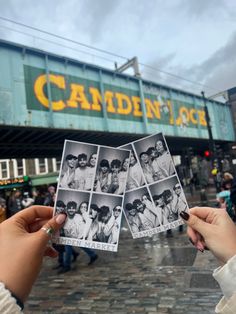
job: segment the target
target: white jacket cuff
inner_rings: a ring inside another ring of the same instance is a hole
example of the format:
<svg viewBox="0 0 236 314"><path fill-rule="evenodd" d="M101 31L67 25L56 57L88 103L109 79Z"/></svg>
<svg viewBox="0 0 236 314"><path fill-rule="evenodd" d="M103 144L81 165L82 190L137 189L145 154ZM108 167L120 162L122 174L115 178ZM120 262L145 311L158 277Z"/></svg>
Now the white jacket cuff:
<svg viewBox="0 0 236 314"><path fill-rule="evenodd" d="M224 296L228 299L236 292L236 279L235 281L236 275L236 255L229 259L228 261L225 265L214 270L213 275L215 279L219 284L221 289Z"/></svg>
<svg viewBox="0 0 236 314"><path fill-rule="evenodd" d="M21 313L22 314L21 308L16 304L16 301L14 297L12 297L11 293L6 289L4 284L0 282L0 313L3 314L17 314Z"/></svg>

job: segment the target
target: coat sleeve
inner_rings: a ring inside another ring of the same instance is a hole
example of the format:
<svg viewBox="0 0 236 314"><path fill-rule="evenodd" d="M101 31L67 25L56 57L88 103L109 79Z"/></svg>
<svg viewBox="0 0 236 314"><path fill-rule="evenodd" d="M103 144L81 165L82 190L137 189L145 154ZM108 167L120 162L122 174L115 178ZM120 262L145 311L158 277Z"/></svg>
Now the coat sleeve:
<svg viewBox="0 0 236 314"><path fill-rule="evenodd" d="M3 283L0 283L0 313L9 314L17 314L21 313L22 314L21 308L17 305L16 300L11 294L5 287Z"/></svg>
<svg viewBox="0 0 236 314"><path fill-rule="evenodd" d="M215 312L219 314L235 314L236 312L236 293L235 293L228 299L224 297L223 297L217 305L215 311Z"/></svg>
<svg viewBox="0 0 236 314"><path fill-rule="evenodd" d="M222 267L217 268L213 273L213 276L219 284L224 296L217 305L216 308L216 313L225 314L231 314L236 313L236 279L235 281L236 273L236 255L235 255Z"/></svg>

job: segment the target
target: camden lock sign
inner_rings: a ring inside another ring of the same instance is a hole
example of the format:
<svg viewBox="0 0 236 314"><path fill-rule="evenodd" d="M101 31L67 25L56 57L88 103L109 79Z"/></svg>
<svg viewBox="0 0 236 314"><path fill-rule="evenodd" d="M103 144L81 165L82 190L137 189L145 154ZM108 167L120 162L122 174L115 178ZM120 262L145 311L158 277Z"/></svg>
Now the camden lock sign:
<svg viewBox="0 0 236 314"><path fill-rule="evenodd" d="M141 109L141 102L140 93L137 86L137 91L130 89L104 83L103 85L104 93L104 98L102 98L99 81L91 80L64 74L56 73L50 71L48 78L50 84L51 104L52 111L79 115L103 117L102 105L103 99L106 106L107 117L111 119L118 119L136 121L142 121L143 117L143 113ZM159 96L144 89L144 100L146 111L146 116L149 123L157 123L180 126L196 127L200 126L204 128L207 126L204 107L172 99L167 99ZM27 108L32 110L49 110L50 104L48 93L47 75L44 71L46 70L24 65Z"/></svg>

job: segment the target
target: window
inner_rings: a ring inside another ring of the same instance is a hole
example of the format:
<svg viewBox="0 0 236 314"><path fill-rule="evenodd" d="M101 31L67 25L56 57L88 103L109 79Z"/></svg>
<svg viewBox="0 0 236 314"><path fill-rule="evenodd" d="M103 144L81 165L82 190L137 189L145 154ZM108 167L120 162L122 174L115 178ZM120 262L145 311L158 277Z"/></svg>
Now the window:
<svg viewBox="0 0 236 314"><path fill-rule="evenodd" d="M55 172L59 172L60 171L61 159L61 158L56 157L58 158L54 158L52 159L53 165L53 171Z"/></svg>
<svg viewBox="0 0 236 314"><path fill-rule="evenodd" d="M8 179L10 177L9 164L9 160L0 160L0 179Z"/></svg>
<svg viewBox="0 0 236 314"><path fill-rule="evenodd" d="M36 164L36 174L43 174L48 172L48 162L46 158L40 158L35 160Z"/></svg>
<svg viewBox="0 0 236 314"><path fill-rule="evenodd" d="M15 159L13 160L14 176L16 177L20 177L26 175L25 170L26 169L25 164L25 159Z"/></svg>

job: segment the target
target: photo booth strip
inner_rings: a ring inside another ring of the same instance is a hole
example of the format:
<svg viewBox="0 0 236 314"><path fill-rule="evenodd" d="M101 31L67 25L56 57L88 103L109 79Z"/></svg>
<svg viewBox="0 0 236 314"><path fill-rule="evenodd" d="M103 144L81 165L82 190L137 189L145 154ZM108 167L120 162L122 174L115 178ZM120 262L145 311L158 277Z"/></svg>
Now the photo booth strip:
<svg viewBox="0 0 236 314"><path fill-rule="evenodd" d="M177 174L165 137L162 133L157 133L119 147L131 150L131 154L129 171L127 181L124 205L124 213L133 238L138 238L148 236L178 227L184 223L178 214L182 211L189 212L189 209L184 192ZM135 181L136 186L128 184Z"/></svg>
<svg viewBox="0 0 236 314"><path fill-rule="evenodd" d="M59 176L58 187L54 210L54 215L63 212L67 212L67 218L65 223L59 234L53 237L53 242L59 244L77 246L116 252L118 247L121 219L127 177L128 173L130 156L130 151L125 149L102 146L67 140L65 140Z"/></svg>

